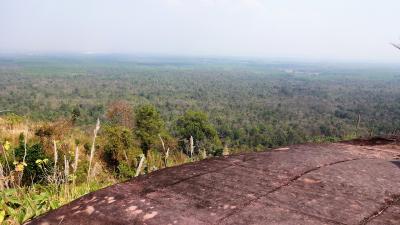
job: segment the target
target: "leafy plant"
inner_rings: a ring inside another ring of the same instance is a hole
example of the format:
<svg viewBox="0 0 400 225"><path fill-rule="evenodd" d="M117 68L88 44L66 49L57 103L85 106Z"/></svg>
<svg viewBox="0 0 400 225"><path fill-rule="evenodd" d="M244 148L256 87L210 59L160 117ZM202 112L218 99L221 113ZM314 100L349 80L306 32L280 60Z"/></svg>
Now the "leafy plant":
<svg viewBox="0 0 400 225"><path fill-rule="evenodd" d="M198 111L188 111L177 120L176 127L177 132L179 137L184 140L188 140L193 137L196 152L198 153L202 150L206 150L209 154L218 155L222 154L222 146L216 130L212 124L210 123L206 114L202 112ZM181 142L181 147L185 149L187 144L185 142Z"/></svg>
<svg viewBox="0 0 400 225"><path fill-rule="evenodd" d="M35 182L39 182L43 181L45 175L46 175L43 167L46 166L47 170L51 170L52 163L48 163L48 158L46 164L37 164L37 160L42 160L47 158L45 153L41 144L39 143L34 144L26 146L27 150L25 155L25 148L24 144L22 140L20 140L20 144L15 150L15 156L16 160L15 165L17 171L23 171L23 175L22 179L23 183L28 184ZM23 161L25 156L25 163Z"/></svg>
<svg viewBox="0 0 400 225"><path fill-rule="evenodd" d="M146 157L149 151L153 145L159 141L159 134L165 133L165 124L156 108L152 105L144 105L137 108L136 114L136 133L139 138L141 142L141 147Z"/></svg>

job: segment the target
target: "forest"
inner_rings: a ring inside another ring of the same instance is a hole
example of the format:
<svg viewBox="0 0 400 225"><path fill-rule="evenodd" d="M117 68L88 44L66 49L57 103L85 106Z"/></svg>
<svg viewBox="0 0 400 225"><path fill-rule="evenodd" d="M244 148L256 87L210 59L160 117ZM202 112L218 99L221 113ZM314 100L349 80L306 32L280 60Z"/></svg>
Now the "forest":
<svg viewBox="0 0 400 225"><path fill-rule="evenodd" d="M400 76L398 67L362 65L296 64L249 62L239 60L131 58L105 56L101 57L35 58L0 60L0 73L2 82L0 84L0 104L4 110L10 110L17 115L24 116L36 121L54 121L61 118L71 118L74 111L80 111L75 125L80 127L94 123L96 119L104 117L108 107L112 102L124 100L134 108L139 105L153 104L161 114L169 132L176 133L173 127L177 118L189 110L194 110L206 112L223 142L232 147L270 147L303 142L316 137L342 138L355 132L359 114L360 121L357 133L362 135L391 133L399 127L399 86Z"/></svg>
<svg viewBox="0 0 400 225"><path fill-rule="evenodd" d="M301 62L290 62L274 60L227 58L196 58L112 55L54 55L50 56L0 56L0 223L18 224L64 204L82 195L105 186L162 168L203 159L249 151L264 151L281 146L312 142L332 142L370 136L398 134L400 127L400 67L395 65Z"/></svg>

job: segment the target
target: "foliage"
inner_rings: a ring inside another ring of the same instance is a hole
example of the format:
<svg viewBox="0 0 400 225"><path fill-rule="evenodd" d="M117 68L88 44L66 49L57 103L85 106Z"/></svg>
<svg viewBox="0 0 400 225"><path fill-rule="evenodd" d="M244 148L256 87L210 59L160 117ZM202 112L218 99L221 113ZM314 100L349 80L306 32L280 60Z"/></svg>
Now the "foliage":
<svg viewBox="0 0 400 225"><path fill-rule="evenodd" d="M161 117L160 114L153 105L143 105L137 108L136 115L136 134L140 140L142 149L145 155L147 156L148 152L155 143L159 141L159 135L165 132L164 122Z"/></svg>
<svg viewBox="0 0 400 225"><path fill-rule="evenodd" d="M49 162L41 144L39 142L35 144L29 145L27 143L26 150L25 167L18 171L23 171L22 183L27 184L35 183L39 182L43 182L45 174L44 171L44 167L49 170L51 169L52 162ZM22 165L23 159L25 154L24 139L23 133L20 136L20 141L19 145L15 150L15 155L16 165ZM38 164L37 161L40 160L44 160L45 158L47 163Z"/></svg>
<svg viewBox="0 0 400 225"><path fill-rule="evenodd" d="M111 123L122 126L132 129L134 125L134 118L132 106L126 101L119 100L121 101L115 101L110 104L106 113L106 117Z"/></svg>
<svg viewBox="0 0 400 225"><path fill-rule="evenodd" d="M12 128L17 125L22 123L25 120L24 117L21 116L14 113L7 113L7 115L5 117L6 124L11 128Z"/></svg>
<svg viewBox="0 0 400 225"><path fill-rule="evenodd" d="M110 184L106 182L104 183L91 183L73 187L65 186L58 187L53 185L35 185L28 187L7 189L0 192L0 224L3 218L6 224L21 224L25 221L49 211L57 208L83 195L108 185Z"/></svg>
<svg viewBox="0 0 400 225"><path fill-rule="evenodd" d="M217 131L223 143L235 148L253 148L259 146L266 148L293 143L298 143L306 141L314 136L334 136L341 139L350 133L355 133L359 114L361 118L360 125L357 131L357 135L384 134L396 131L400 125L399 110L400 80L397 67L373 65L344 65L292 63L273 63L249 61L245 63L235 60L215 60L184 59L167 59L120 57L99 58L94 56L89 58L69 57L63 60L46 57L11 58L0 58L1 71L0 76L0 104L19 115L40 121L54 121L61 117L70 118L77 117L75 108L80 110L77 125L83 126L91 124L111 111L113 103L122 101L126 105L136 109L138 105L151 104L157 107L169 133L176 133L173 122L187 110L198 110L206 112Z"/></svg>
<svg viewBox="0 0 400 225"><path fill-rule="evenodd" d="M178 136L183 140L188 140L192 136L194 140L195 144L195 149L198 154L202 150L208 150L210 153L215 154L222 153L221 149L221 143L216 130L212 124L210 123L206 114L202 112L196 111L188 111L177 120L176 128ZM187 149L187 141L182 148Z"/></svg>
<svg viewBox="0 0 400 225"><path fill-rule="evenodd" d="M135 168L130 165L129 165L125 162L120 162L118 165L117 170L118 174L117 175L118 178L123 180L125 179L134 177L136 173L136 168Z"/></svg>
<svg viewBox="0 0 400 225"><path fill-rule="evenodd" d="M101 139L103 147L103 156L106 162L111 169L118 172L120 176L125 177L129 177L129 175L135 172L129 172L137 163L137 158L142 152L139 147L137 142L134 137L132 130L128 129L128 128L116 125L109 124L103 126L101 134Z"/></svg>
<svg viewBox="0 0 400 225"><path fill-rule="evenodd" d="M72 131L73 125L72 121L65 119L60 119L53 122L48 122L44 123L37 127L34 133L39 139L40 144L42 145L43 149L46 153L47 154L52 154L54 150L54 141L57 141L65 139L70 133ZM64 154L67 153L68 146L64 143L60 143L62 144L60 145L61 149L60 150L64 151Z"/></svg>
<svg viewBox="0 0 400 225"><path fill-rule="evenodd" d="M73 124L75 124L77 120L78 120L81 115L79 107L75 107L72 111L72 117L71 119Z"/></svg>

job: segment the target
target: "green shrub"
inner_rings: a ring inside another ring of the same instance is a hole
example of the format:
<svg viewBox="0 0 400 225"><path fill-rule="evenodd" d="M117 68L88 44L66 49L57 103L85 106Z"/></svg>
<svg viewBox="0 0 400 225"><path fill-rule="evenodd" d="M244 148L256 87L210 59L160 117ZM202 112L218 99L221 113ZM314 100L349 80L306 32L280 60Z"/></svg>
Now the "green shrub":
<svg viewBox="0 0 400 225"><path fill-rule="evenodd" d="M133 133L130 129L122 126L109 124L103 126L101 134L101 140L103 148L103 157L109 168L117 173L119 177L130 177L133 172L133 167L137 164L136 159L142 152L138 146L139 145L135 140Z"/></svg>
<svg viewBox="0 0 400 225"><path fill-rule="evenodd" d="M145 155L147 156L149 151L155 144L159 142L159 135L166 133L165 124L156 108L152 105L143 105L138 108L136 112L136 134L139 138L141 142L141 147Z"/></svg>
<svg viewBox="0 0 400 225"><path fill-rule="evenodd" d="M136 170L136 169L131 166L127 165L127 163L126 162L122 162L118 164L117 171L118 175L117 173L118 178L123 179L131 178L135 176Z"/></svg>
<svg viewBox="0 0 400 225"><path fill-rule="evenodd" d="M218 149L222 149L222 146L216 130L213 125L209 122L208 117L205 113L197 111L188 111L182 116L177 120L176 127L177 133L180 139L187 140L192 136L194 140L195 152L198 153L202 150L206 150L208 154L217 155L222 154L222 151L218 151ZM187 147L187 143L181 141L181 148L186 149Z"/></svg>
<svg viewBox="0 0 400 225"><path fill-rule="evenodd" d="M46 161L48 162L40 165L35 161L42 160L48 158L43 150L43 146L39 143L34 144L30 145L27 144L26 149L26 156L25 161L26 165L23 170L23 174L22 181L23 184L28 184L40 182L43 182L46 175L45 170L50 171L53 164L50 159ZM20 136L20 142L19 146L15 150L15 160L22 163L25 152L24 141L24 136L22 133Z"/></svg>

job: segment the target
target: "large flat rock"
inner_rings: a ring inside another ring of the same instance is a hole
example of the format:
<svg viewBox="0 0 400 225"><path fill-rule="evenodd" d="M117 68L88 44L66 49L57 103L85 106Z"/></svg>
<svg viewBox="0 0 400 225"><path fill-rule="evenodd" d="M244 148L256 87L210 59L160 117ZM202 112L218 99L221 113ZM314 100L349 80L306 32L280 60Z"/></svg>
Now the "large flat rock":
<svg viewBox="0 0 400 225"><path fill-rule="evenodd" d="M161 170L89 194L32 221L28 224L105 224L225 224L350 224L369 224L400 225L400 164L397 160L400 154L400 146L390 143L372 144L368 143L364 144L354 142L350 143L300 145L263 152L235 155L205 160L198 162Z"/></svg>

